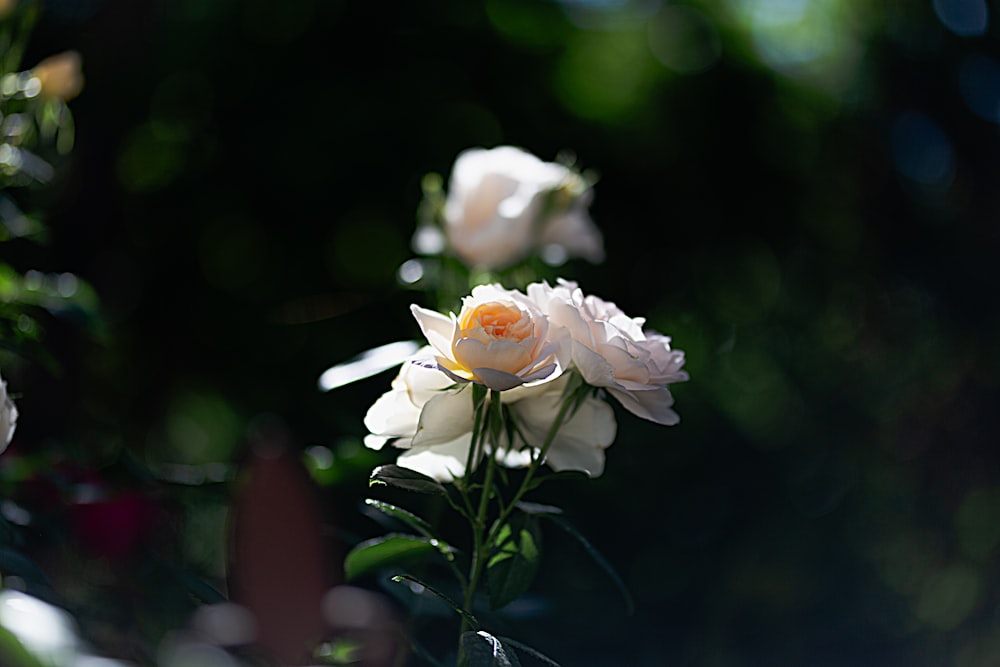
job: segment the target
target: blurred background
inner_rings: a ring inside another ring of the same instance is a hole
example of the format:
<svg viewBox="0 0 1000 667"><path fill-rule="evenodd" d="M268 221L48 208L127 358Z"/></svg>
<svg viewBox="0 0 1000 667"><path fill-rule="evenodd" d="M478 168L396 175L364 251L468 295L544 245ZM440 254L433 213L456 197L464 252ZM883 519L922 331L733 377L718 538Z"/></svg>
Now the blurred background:
<svg viewBox="0 0 1000 667"><path fill-rule="evenodd" d="M40 345L0 357L21 415L14 441L0 462L6 518L23 508L23 544L5 555L22 588L71 610L84 637L104 655L147 664L201 603L227 596L227 531L248 429L279 422L318 486L332 578L344 550L385 530L362 510L369 470L393 456L363 449L363 413L389 385L391 372L323 393L316 385L323 370L378 344L419 336L407 306L423 297L396 278L409 257L424 173L446 174L462 149L513 143L549 161L565 149L600 176L591 213L605 235L607 259L601 266L572 262L558 271L667 334L686 352L691 381L674 388L681 425L667 429L622 414L604 477L543 487L535 500L559 504L622 576L637 601L629 617L617 589L566 534L550 529L536 590L498 621L513 635L567 665L988 665L1000 660L1000 459L998 445L1000 158L1000 5L982 0L689 0L439 0L425 3L49 0L28 45L26 65L68 48L81 52L86 85L71 107L77 142L49 188L34 195L49 230L46 244L20 239L4 245L5 261L21 273L70 274L97 294L99 316L66 311L44 319ZM431 646L451 642L452 625L435 618L413 626Z"/></svg>

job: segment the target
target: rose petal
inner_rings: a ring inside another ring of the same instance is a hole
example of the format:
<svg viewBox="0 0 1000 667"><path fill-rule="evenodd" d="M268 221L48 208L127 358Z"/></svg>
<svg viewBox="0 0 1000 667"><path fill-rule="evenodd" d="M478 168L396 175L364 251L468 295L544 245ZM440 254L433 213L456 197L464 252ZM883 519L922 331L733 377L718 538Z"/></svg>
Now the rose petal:
<svg viewBox="0 0 1000 667"><path fill-rule="evenodd" d="M397 464L429 476L441 482L451 482L456 477L460 477L464 475L466 463L471 442L471 428L469 433L452 441L437 444L433 447L413 447L398 457Z"/></svg>
<svg viewBox="0 0 1000 667"><path fill-rule="evenodd" d="M671 408L674 402L673 398L668 389L664 387L656 387L649 390L628 392L613 388L608 388L609 393L617 399L627 410L640 417L664 425L676 425L679 421L679 417Z"/></svg>
<svg viewBox="0 0 1000 667"><path fill-rule="evenodd" d="M428 341L438 353L447 355L450 348L453 334L456 327L454 320L435 311L423 308L416 305L411 305L411 311L421 329Z"/></svg>
<svg viewBox="0 0 1000 667"><path fill-rule="evenodd" d="M471 391L465 389L466 385L458 389L443 391L426 403L421 411L415 435L413 437L413 447L418 448L434 446L450 442L465 434L471 433L474 423L474 418Z"/></svg>
<svg viewBox="0 0 1000 667"><path fill-rule="evenodd" d="M517 375L490 368L475 368L473 371L478 379L487 387L496 391L507 391L525 383L525 379Z"/></svg>

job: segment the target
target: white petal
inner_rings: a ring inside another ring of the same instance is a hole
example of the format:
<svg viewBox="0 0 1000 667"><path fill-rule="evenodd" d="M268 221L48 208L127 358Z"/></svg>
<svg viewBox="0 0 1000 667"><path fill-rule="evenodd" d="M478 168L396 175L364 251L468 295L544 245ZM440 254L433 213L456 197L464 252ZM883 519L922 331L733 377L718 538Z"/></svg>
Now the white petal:
<svg viewBox="0 0 1000 667"><path fill-rule="evenodd" d="M411 304L411 311L426 338L439 354L450 358L451 341L456 327L454 320L437 312Z"/></svg>
<svg viewBox="0 0 1000 667"><path fill-rule="evenodd" d="M393 390L382 395L369 409L364 419L365 426L372 434L389 437L400 436L409 436L416 432L421 410L411 402L408 393L404 390Z"/></svg>
<svg viewBox="0 0 1000 667"><path fill-rule="evenodd" d="M458 389L444 391L428 401L421 412L416 433L413 438L413 447L418 448L436 446L453 441L461 436L472 433L474 423L472 391L465 388L469 385L464 385Z"/></svg>
<svg viewBox="0 0 1000 667"><path fill-rule="evenodd" d="M414 447L399 456L396 464L429 476L441 482L451 482L456 477L460 477L464 474L471 440L471 433L455 440L428 448Z"/></svg>
<svg viewBox="0 0 1000 667"><path fill-rule="evenodd" d="M623 407L639 417L664 425L676 425L679 421L679 417L671 408L674 401L668 389L664 387L656 387L645 391L635 391L629 392L614 388L608 388L609 393L617 399Z"/></svg>
<svg viewBox="0 0 1000 667"><path fill-rule="evenodd" d="M381 436L372 434L369 434L364 437L363 441L366 447L376 450L381 450L384 446L391 438Z"/></svg>
<svg viewBox="0 0 1000 667"><path fill-rule="evenodd" d="M602 356L584 344L574 341L572 349L573 360L575 364L587 383L596 387L610 387L616 385L613 366Z"/></svg>
<svg viewBox="0 0 1000 667"><path fill-rule="evenodd" d="M603 239L601 233L583 206L578 206L563 214L555 216L548 221L540 239L540 243L551 243L561 246L571 255L582 257L593 263L598 263L604 260L604 254Z"/></svg>
<svg viewBox="0 0 1000 667"><path fill-rule="evenodd" d="M604 464L603 450L611 445L618 430L613 409L604 401L591 397L586 399L569 421L560 427L547 454L546 463L555 470L581 470L591 476L598 476L603 472ZM540 395L531 396L512 405L511 410L520 418L522 430L532 446L538 449L543 444L562 404L562 382L552 383L552 390Z"/></svg>

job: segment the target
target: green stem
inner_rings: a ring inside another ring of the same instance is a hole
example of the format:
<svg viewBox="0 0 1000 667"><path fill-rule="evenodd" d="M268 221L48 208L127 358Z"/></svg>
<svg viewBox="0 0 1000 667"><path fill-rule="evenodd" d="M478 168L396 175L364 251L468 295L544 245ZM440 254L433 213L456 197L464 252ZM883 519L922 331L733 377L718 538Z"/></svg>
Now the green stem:
<svg viewBox="0 0 1000 667"><path fill-rule="evenodd" d="M489 459L477 511L472 522L473 534L473 548L468 581L464 589L464 609L471 611L477 587L482 576L490 547L495 541L498 531L508 519L520 500L528 490L531 482L542 463L560 428L566 420L574 401L572 396L566 397L555 418L537 455L533 459L526 474L513 497L506 506L500 501L499 516L492 524L484 539L489 503L493 495L493 482L497 464L497 456L500 445L500 434L505 426L500 392L491 390L488 406L484 400L483 409L477 409L472 444L473 449L477 443L486 448L486 434L490 433L493 450L489 452ZM469 621L463 616L459 635L458 666L463 667L469 662L461 646L461 636L471 628ZM471 478L471 466L468 466L462 484Z"/></svg>
<svg viewBox="0 0 1000 667"><path fill-rule="evenodd" d="M489 452L486 473L475 517L472 522L473 536L473 547L468 581L464 589L463 608L471 612L477 588L483 573L491 540L484 538L490 500L493 495L493 484L497 463L496 458L498 443L497 435L503 424L503 409L499 391L491 390L489 404L493 409L489 410L484 400L485 419L477 419L478 426L473 435L474 445L476 440L486 448L486 433L490 432L494 436L491 440L494 450ZM459 635L459 641L464 633L470 629L469 621L463 617ZM463 666L467 660L459 643L458 664ZM471 468L467 468L466 479L470 477ZM491 528L490 535L494 534Z"/></svg>
<svg viewBox="0 0 1000 667"><path fill-rule="evenodd" d="M487 543L491 543L496 538L496 533L509 517L522 497L527 492L530 483L545 457L554 440L556 435L563 424L573 402L568 396L557 414L538 454L532 461L525 476L511 500L493 525L487 539Z"/></svg>

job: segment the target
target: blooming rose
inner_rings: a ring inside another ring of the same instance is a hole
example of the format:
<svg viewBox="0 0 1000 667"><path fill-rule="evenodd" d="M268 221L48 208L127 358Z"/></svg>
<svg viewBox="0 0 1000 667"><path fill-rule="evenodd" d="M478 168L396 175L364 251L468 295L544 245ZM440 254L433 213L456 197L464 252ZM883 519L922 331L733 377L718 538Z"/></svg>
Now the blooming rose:
<svg viewBox="0 0 1000 667"><path fill-rule="evenodd" d="M551 330L547 319L524 294L494 284L475 286L470 296L464 298L460 314L448 316L413 305L411 309L428 341L434 349L435 356L422 362L438 369L457 382L477 382L500 392L527 383L554 379L562 373L568 362L568 349L564 333L560 330Z"/></svg>
<svg viewBox="0 0 1000 667"><path fill-rule="evenodd" d="M11 441L14 433L18 416L17 408L7 393L6 382L0 380L0 444L0 453L4 450Z"/></svg>
<svg viewBox="0 0 1000 667"><path fill-rule="evenodd" d="M474 406L468 385L454 386L444 374L412 362L406 362L393 382L391 390L378 399L366 414L365 425L372 432L365 440L366 446L380 450L386 442L393 441L393 445L406 450L397 460L398 465L412 469L446 483L465 474L474 427ZM613 441L617 430L613 412L608 404L594 397L588 397L558 431L548 451L546 463L555 470L580 470L592 476L601 475L604 465L604 451ZM542 445L561 407L562 394L569 376L565 375L555 381L533 386L522 386L503 393L502 398L526 443L518 439L512 447L505 434L501 443L488 442L486 449L496 453L499 462L506 467L520 467L529 464L532 450Z"/></svg>
<svg viewBox="0 0 1000 667"><path fill-rule="evenodd" d="M603 260L602 236L586 212L593 192L578 174L560 164L545 162L515 147L502 146L492 149L471 149L460 154L454 164L444 209L445 235L456 254L467 264L484 269L504 268L522 259L540 245L549 244L562 249L566 254L584 257L595 262Z"/></svg>
<svg viewBox="0 0 1000 667"><path fill-rule="evenodd" d="M671 408L673 400L667 385L688 380L688 374L683 370L684 352L670 349L670 338L657 333L643 331L644 318L629 318L614 304L593 296L585 296L574 282L561 281L554 287L542 282L528 285L527 294L549 318L552 325L566 328L572 338L572 361L589 385L604 388L627 409L638 416L661 424L674 425L680 418Z"/></svg>

